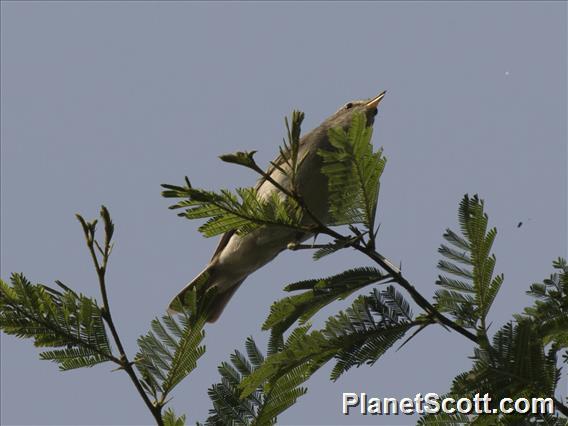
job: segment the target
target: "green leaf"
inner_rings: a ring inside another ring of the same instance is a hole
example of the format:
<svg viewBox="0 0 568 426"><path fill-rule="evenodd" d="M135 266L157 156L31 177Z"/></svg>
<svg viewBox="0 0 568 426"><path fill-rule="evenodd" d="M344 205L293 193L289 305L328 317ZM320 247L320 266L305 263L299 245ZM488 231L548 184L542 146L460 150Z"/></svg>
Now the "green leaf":
<svg viewBox="0 0 568 426"><path fill-rule="evenodd" d="M327 278L306 280L291 284L285 287L285 291L308 290L300 294L285 298L273 303L271 307L269 316L263 325L264 330L272 329L273 332L282 334L295 322L299 319L302 325L324 307L336 300L341 300L367 285L389 278L376 268L368 267L359 267Z"/></svg>
<svg viewBox="0 0 568 426"><path fill-rule="evenodd" d="M331 376L333 380L352 367L367 364L371 365L411 328L415 325L411 320L412 316L408 303L404 299L393 287L381 292L375 290L368 296L361 296L354 301L350 308L328 319L324 329L309 332L309 326L301 326L295 329L284 344L282 350L270 354L261 366L243 380L240 386L242 392L240 397L245 397L264 384L276 382L284 375L298 368L304 369L310 375L334 357L337 361Z"/></svg>
<svg viewBox="0 0 568 426"><path fill-rule="evenodd" d="M307 388L299 386L303 383L310 377L310 372L308 366L302 366L290 371L270 386L269 391L265 399L263 404L258 411L256 421L252 424L260 426L270 424L276 424L277 416L291 406L296 403L297 399L304 395L307 391Z"/></svg>
<svg viewBox="0 0 568 426"><path fill-rule="evenodd" d="M462 426L470 424L468 416L463 414L448 414L442 412L435 414L428 414L421 417L417 422L417 426Z"/></svg>
<svg viewBox="0 0 568 426"><path fill-rule="evenodd" d="M301 209L294 200L279 197L276 192L262 199L255 188L240 188L233 193L227 190L216 192L208 191L192 188L186 177L186 186L182 187L170 185L161 185L168 190L162 192L163 197L172 198L182 198L183 200L171 206L170 209L185 209L180 215L189 219L207 219L206 223L199 227L199 231L206 237L216 236L235 229L239 235L243 235L263 226L277 226L300 230L304 229Z"/></svg>
<svg viewBox="0 0 568 426"><path fill-rule="evenodd" d="M328 255L332 254L344 248L348 247L348 241L342 241L338 240L325 246L320 248L314 252L312 256L314 260L319 260L324 257ZM353 242L356 239L352 239Z"/></svg>
<svg viewBox="0 0 568 426"><path fill-rule="evenodd" d="M328 131L328 136L333 149L329 150L319 150L318 154L322 157L323 163L322 172L328 177L328 183L330 212L333 225L362 223L373 233L380 183L380 177L384 169L386 162L381 150L374 152L371 141L372 133L372 127L366 127L366 117L362 114L355 114L348 131L338 128L333 128Z"/></svg>
<svg viewBox="0 0 568 426"><path fill-rule="evenodd" d="M186 416L184 415L177 417L174 412L171 408L168 408L163 414L162 419L164 423L164 426L184 426L185 424Z"/></svg>
<svg viewBox="0 0 568 426"><path fill-rule="evenodd" d="M102 310L93 299L76 293L58 281L61 291L41 284L32 284L21 274L11 274L11 285L0 279L0 327L5 333L24 338L32 338L36 347L65 348L40 353L40 358L57 362L61 370L66 370L91 366L111 360L117 361L113 357L104 324Z"/></svg>
<svg viewBox="0 0 568 426"><path fill-rule="evenodd" d="M301 125L305 116L303 112L294 110L291 116L291 126L287 116L285 119L285 125L288 139L284 139L282 145L279 149L280 154L275 161L271 162L271 166L266 173L270 174L275 170L279 171L290 179L291 185L291 189L296 190L296 177L300 166L304 158L299 158Z"/></svg>
<svg viewBox="0 0 568 426"><path fill-rule="evenodd" d="M213 292L208 292L201 296L198 304L196 290L189 295L189 308L184 309L180 306L180 314L177 319L169 315L163 316L161 320L156 318L151 323L151 328L149 332L138 339L139 351L135 358L137 368L142 376L144 387L148 394L156 400L163 401L169 392L196 368L198 359L205 353L205 347L201 344L205 335L203 328L208 318L208 307L213 298Z"/></svg>
<svg viewBox="0 0 568 426"><path fill-rule="evenodd" d="M228 163L232 163L244 166L249 168L253 168L257 165L253 158L256 151L248 151L240 152L241 151L231 154L226 154L219 156L221 160Z"/></svg>
<svg viewBox="0 0 568 426"><path fill-rule="evenodd" d="M255 425L260 426L276 424L277 416L296 402L299 397L306 393L306 388L300 386L309 376L304 369L296 369L284 375L277 381L268 386L260 386L243 399L239 397L240 392L239 387L243 380L255 371L263 362L265 358L252 338L247 338L245 345L247 352L246 356L236 350L231 357L231 363L222 363L218 369L221 376L221 381L210 388L208 393L213 403L206 425Z"/></svg>
<svg viewBox="0 0 568 426"><path fill-rule="evenodd" d="M442 244L438 251L444 258L438 262L438 268L448 275L440 275L436 284L443 288L436 292L436 307L443 312L448 312L453 316L457 323L465 327L474 328L484 324L490 308L503 282L503 275L493 276L496 259L491 253L491 248L497 233L496 228L488 229L488 216L484 212L484 203L476 196L471 198L466 194L459 205L458 217L462 235L448 229L443 236L449 245Z"/></svg>
<svg viewBox="0 0 568 426"><path fill-rule="evenodd" d="M288 228L299 231L310 231L302 222L303 212L296 200L286 197L282 197L275 192L267 196L262 197L256 192L265 179L263 177L255 188L240 188L233 192L226 190L215 192L193 188L186 176L184 186L164 184L162 195L167 198L178 198L182 200L171 206L170 209L185 209L178 215L191 219L208 219L198 230L206 237L216 236L231 231L236 231L238 235L243 235L263 226L275 226ZM301 112L294 111L292 115L292 127L285 120L288 137L288 142L284 141L283 147L280 148L280 156L271 165L267 172L268 176L276 169L289 177L292 184L292 191L295 187L295 179L298 168L303 159L298 157L299 151L301 123L305 115ZM259 172L260 170L253 158L256 151L245 152L221 155L221 160L245 166Z"/></svg>
<svg viewBox="0 0 568 426"><path fill-rule="evenodd" d="M531 285L530 289L527 293L537 299L531 307L525 308L524 317L530 317L538 327L543 340L545 344L554 343L557 348L568 348L568 265L565 259L559 258L552 264L556 271L541 283L535 283Z"/></svg>
<svg viewBox="0 0 568 426"><path fill-rule="evenodd" d="M40 359L45 360L50 360L59 363L60 370L64 371L78 368L91 367L97 364L109 361L107 356L102 355L94 350L86 347L72 347L68 349L62 349L50 351L45 351L40 354Z"/></svg>
<svg viewBox="0 0 568 426"><path fill-rule="evenodd" d="M482 395L488 392L492 402L489 408L498 408L496 401L508 396L513 399L522 398L550 398L554 396L556 387L560 377L560 369L556 368L558 351L555 347L546 348L539 333L538 325L528 318L522 318L516 322L508 322L493 336L492 346L474 348L474 364L471 370L457 376L453 381L451 393L460 397L471 397L478 393ZM478 416L473 424L528 424L529 419L533 421L545 419L540 415L529 414L522 416L505 415L491 416L489 423L486 416Z"/></svg>

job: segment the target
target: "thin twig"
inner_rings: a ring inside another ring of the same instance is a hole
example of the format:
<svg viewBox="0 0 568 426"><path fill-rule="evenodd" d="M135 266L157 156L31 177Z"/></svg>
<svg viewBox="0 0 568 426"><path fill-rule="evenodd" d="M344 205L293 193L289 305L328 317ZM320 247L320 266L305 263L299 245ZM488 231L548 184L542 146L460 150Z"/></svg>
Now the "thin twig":
<svg viewBox="0 0 568 426"><path fill-rule="evenodd" d="M163 422L161 412L162 406L158 404L154 405L150 400L144 390L137 375L132 367L133 363L129 360L113 321L110 309L106 287L105 275L110 251L110 240L105 241L105 247L102 251L103 258L102 265L100 264L95 251L95 247L94 230L90 230L82 217L78 216L83 228L88 248L97 273L101 295L103 303L103 318L107 324L110 330L120 355L120 365L128 375L135 386L138 392L154 418L158 426L163 426Z"/></svg>
<svg viewBox="0 0 568 426"><path fill-rule="evenodd" d="M287 247L288 249L293 251L300 250L317 249L326 248L332 246L329 244L307 244L293 243L289 243Z"/></svg>

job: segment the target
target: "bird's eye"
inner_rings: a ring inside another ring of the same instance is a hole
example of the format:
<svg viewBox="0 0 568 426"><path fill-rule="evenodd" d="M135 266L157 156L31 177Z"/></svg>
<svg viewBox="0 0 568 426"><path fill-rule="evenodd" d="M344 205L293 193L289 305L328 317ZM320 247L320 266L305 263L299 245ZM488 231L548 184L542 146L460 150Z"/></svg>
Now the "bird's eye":
<svg viewBox="0 0 568 426"><path fill-rule="evenodd" d="M353 103L350 102L345 105L345 109L349 109L353 107Z"/></svg>

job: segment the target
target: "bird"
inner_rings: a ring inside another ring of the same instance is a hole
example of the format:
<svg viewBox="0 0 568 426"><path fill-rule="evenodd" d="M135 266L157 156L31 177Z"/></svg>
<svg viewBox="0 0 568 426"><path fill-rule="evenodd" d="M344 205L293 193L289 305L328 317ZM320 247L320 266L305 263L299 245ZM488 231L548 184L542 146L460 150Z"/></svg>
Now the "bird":
<svg viewBox="0 0 568 426"><path fill-rule="evenodd" d="M301 242L311 237L311 234L288 228L273 226L263 226L241 236L234 229L222 235L211 259L204 269L173 298L169 306L168 313L180 312L180 305L185 306L185 296L195 288L206 291L212 288L216 289L213 300L209 308L207 321L212 323L218 320L229 301L248 276L268 263L288 247L289 243ZM329 216L328 212L327 179L321 170L323 162L317 151L321 149L329 150L333 149L328 137L328 130L338 127L348 130L355 113L363 113L366 117L366 126L373 126L378 106L387 92L383 91L372 98L347 102L318 126L300 138L298 153L298 158L302 159L296 174L296 190L309 210L322 223L328 223ZM292 186L288 175L282 172L284 165L284 158L280 155L272 162L279 166L270 165L266 173L283 188L290 190ZM276 193L281 197L285 197L281 190L275 186L263 176L256 183L257 196L264 200ZM302 220L307 224L313 223L312 219L307 217Z"/></svg>

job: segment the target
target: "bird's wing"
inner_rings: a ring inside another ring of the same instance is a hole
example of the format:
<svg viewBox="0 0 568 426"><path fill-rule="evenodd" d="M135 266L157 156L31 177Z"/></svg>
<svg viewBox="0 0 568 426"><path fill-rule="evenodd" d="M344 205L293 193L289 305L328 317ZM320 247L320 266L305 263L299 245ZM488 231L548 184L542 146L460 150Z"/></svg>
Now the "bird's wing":
<svg viewBox="0 0 568 426"><path fill-rule="evenodd" d="M223 234L213 254L210 262L212 262L223 250L227 245L232 236L235 234L236 230L232 230ZM255 186L255 190L258 191L262 185L266 182L266 177L261 177L257 182ZM273 162L274 163L280 166L280 165L284 164L284 159L280 153ZM273 173L276 168L272 163L266 172L269 175Z"/></svg>
<svg viewBox="0 0 568 426"><path fill-rule="evenodd" d="M231 238L235 233L235 230L231 230L224 234L223 234L215 251L212 257L211 262L221 253L228 243ZM266 172L267 175L271 175L276 170L277 166L281 167L285 164L285 160L281 152L271 163ZM262 185L266 182L266 178L263 175L257 182L255 186L255 190L258 191ZM299 144L302 144L304 137L302 137Z"/></svg>
<svg viewBox="0 0 568 426"><path fill-rule="evenodd" d="M212 257L210 263L217 257L218 257L223 250L227 245L232 236L235 234L236 230L232 230L223 234L218 244L217 248L216 248Z"/></svg>

